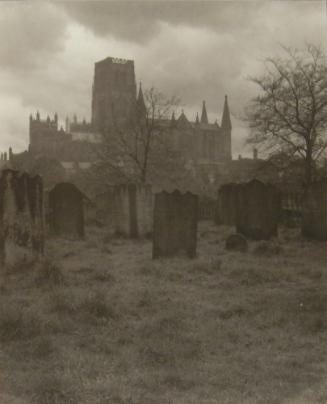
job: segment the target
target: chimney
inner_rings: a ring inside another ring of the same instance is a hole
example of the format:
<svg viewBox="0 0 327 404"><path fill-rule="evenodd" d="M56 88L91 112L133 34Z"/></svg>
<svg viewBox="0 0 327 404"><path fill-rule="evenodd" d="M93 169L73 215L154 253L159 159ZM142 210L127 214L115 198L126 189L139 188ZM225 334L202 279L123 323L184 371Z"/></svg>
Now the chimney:
<svg viewBox="0 0 327 404"><path fill-rule="evenodd" d="M253 159L256 160L257 160L258 156L258 152L257 148L253 148Z"/></svg>

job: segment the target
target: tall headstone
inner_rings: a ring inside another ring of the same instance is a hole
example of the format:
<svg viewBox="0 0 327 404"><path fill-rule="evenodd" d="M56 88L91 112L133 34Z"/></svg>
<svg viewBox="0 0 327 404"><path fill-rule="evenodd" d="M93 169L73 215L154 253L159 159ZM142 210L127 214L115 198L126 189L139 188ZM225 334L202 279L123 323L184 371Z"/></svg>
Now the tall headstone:
<svg viewBox="0 0 327 404"><path fill-rule="evenodd" d="M95 196L96 215L96 219L100 222L106 225L112 225L112 224L114 220L114 187L110 188L106 191Z"/></svg>
<svg viewBox="0 0 327 404"><path fill-rule="evenodd" d="M129 237L135 238L149 235L152 231L153 203L153 197L151 187L147 185L123 184L114 187L114 226L116 233Z"/></svg>
<svg viewBox="0 0 327 404"><path fill-rule="evenodd" d="M188 192L183 194L177 190L171 193L164 191L155 195L154 212L153 252L153 258L172 256L176 255L180 253L185 253L188 257L192 258L196 257L197 234L198 208L198 196Z"/></svg>
<svg viewBox="0 0 327 404"><path fill-rule="evenodd" d="M10 169L4 169L0 175L0 260L2 265L13 265L30 261L35 259L38 255L43 253L44 249L43 203L43 186L41 176L30 177L27 173L19 173L18 171Z"/></svg>
<svg viewBox="0 0 327 404"><path fill-rule="evenodd" d="M255 179L244 184L239 185L238 196L236 220L236 228L237 232L249 238L257 240L267 240L274 236L277 236L279 216L280 216L281 204L280 194L275 187L269 184L265 184L258 180Z"/></svg>
<svg viewBox="0 0 327 404"><path fill-rule="evenodd" d="M238 199L239 195L238 193L239 189L239 185L235 183L228 183L230 184L225 184L221 186L218 192L217 204L216 219L216 224L221 224L230 226L234 226L236 223L236 218L237 212L239 208Z"/></svg>
<svg viewBox="0 0 327 404"><path fill-rule="evenodd" d="M305 191L304 194L302 212L302 235L310 239L323 240L327 240L327 179L320 180L322 181L312 183Z"/></svg>
<svg viewBox="0 0 327 404"><path fill-rule="evenodd" d="M51 233L58 236L65 236L77 238L81 238L84 237L84 205L83 201L85 197L81 191L74 185L70 183L60 183L55 185L53 189L49 193L49 225Z"/></svg>

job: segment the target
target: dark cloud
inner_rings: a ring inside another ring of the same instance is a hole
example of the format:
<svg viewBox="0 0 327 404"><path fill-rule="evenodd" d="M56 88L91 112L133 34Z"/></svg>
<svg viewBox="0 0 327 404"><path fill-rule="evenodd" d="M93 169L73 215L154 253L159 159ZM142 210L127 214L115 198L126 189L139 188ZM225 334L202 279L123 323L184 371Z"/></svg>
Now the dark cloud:
<svg viewBox="0 0 327 404"><path fill-rule="evenodd" d="M135 59L136 78L144 83L144 87L155 86L169 96L175 94L179 96L190 119L194 119L196 112L200 111L202 100L206 99L210 120L220 120L225 93L229 94L230 108L234 117L233 125L234 156L240 152L246 129L237 117L241 116L245 105L257 89L246 80L248 75L260 74L262 57L278 52L278 42L300 47L306 42L324 42L326 33L326 14L324 1L311 2L297 1L230 2L224 1L215 2L155 1L113 2L83 1L57 2L24 2L0 3L0 33L2 40L0 51L0 90L1 146L11 144L18 148L26 147L28 143L28 114L39 109L43 115L58 112L61 118L76 113L80 116L90 117L91 95L94 62L109 56Z"/></svg>
<svg viewBox="0 0 327 404"><path fill-rule="evenodd" d="M150 1L111 1L107 2L94 0L80 2L72 1L56 2L73 18L81 24L89 28L97 35L104 36L108 35L134 42L142 42L151 40L160 31L160 22L166 22L173 25L185 25L193 27L205 27L220 32L236 27L239 31L248 29L248 24L253 12L262 6L262 2L257 1L248 3L239 1Z"/></svg>

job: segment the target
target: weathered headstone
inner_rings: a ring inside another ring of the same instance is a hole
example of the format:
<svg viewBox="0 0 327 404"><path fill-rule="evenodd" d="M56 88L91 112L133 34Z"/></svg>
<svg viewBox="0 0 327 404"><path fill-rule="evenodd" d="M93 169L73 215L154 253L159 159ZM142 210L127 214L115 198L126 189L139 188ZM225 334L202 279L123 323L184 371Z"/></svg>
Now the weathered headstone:
<svg viewBox="0 0 327 404"><path fill-rule="evenodd" d="M172 193L168 193L164 191L155 195L154 214L153 249L153 258L156 258L176 255L181 252L185 252L188 257L192 258L196 257L197 232L198 208L198 196L188 192L183 194L176 190Z"/></svg>
<svg viewBox="0 0 327 404"><path fill-rule="evenodd" d="M237 212L239 208L238 201L238 197L239 185L235 183L228 183L230 184L225 184L221 186L218 192L217 206L216 217L216 224L220 224L224 225L233 226L236 224L236 218Z"/></svg>
<svg viewBox="0 0 327 404"><path fill-rule="evenodd" d="M106 225L112 225L112 224L114 220L114 188L112 187L106 191L96 195L95 197L96 215L96 219L100 222Z"/></svg>
<svg viewBox="0 0 327 404"><path fill-rule="evenodd" d="M266 240L277 235L279 217L280 213L281 201L280 194L274 186L262 182L254 179L244 184L239 185L238 196L236 220L236 228L237 232L249 238L256 240Z"/></svg>
<svg viewBox="0 0 327 404"><path fill-rule="evenodd" d="M60 183L55 185L53 189L49 193L49 225L51 233L58 236L66 236L80 238L84 237L84 205L83 201L85 197L81 191L74 185L70 183Z"/></svg>
<svg viewBox="0 0 327 404"><path fill-rule="evenodd" d="M1 172L0 179L0 259L1 263L9 266L34 260L38 255L43 253L44 247L43 206L43 186L41 176L30 177L27 173L21 173L11 169L6 169Z"/></svg>
<svg viewBox="0 0 327 404"><path fill-rule="evenodd" d="M302 235L308 238L319 240L327 240L327 178L320 181L312 183L304 192L302 216Z"/></svg>
<svg viewBox="0 0 327 404"><path fill-rule="evenodd" d="M248 243L246 239L243 235L239 234L231 234L226 240L225 247L226 249L231 251L246 252L248 249Z"/></svg>
<svg viewBox="0 0 327 404"><path fill-rule="evenodd" d="M114 221L114 226L116 233L129 237L135 237L146 236L152 233L153 221L153 197L151 187L147 185L125 184L115 186L113 194L114 204L114 213L113 217Z"/></svg>

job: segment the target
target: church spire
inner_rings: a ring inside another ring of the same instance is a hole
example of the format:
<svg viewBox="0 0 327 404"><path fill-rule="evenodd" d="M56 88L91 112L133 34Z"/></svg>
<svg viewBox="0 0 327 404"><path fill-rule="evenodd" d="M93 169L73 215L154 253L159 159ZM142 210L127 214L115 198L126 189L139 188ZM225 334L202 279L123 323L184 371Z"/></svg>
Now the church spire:
<svg viewBox="0 0 327 404"><path fill-rule="evenodd" d="M137 113L139 118L143 118L143 120L146 116L146 107L145 105L141 81L139 84L139 90L137 100Z"/></svg>
<svg viewBox="0 0 327 404"><path fill-rule="evenodd" d="M206 108L206 104L204 100L203 103L202 110L201 119L201 123L208 124L208 120Z"/></svg>
<svg viewBox="0 0 327 404"><path fill-rule="evenodd" d="M224 107L223 112L221 124L222 129L232 130L232 127L230 116L230 113L228 103L227 95L225 95Z"/></svg>

